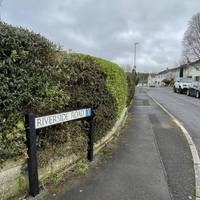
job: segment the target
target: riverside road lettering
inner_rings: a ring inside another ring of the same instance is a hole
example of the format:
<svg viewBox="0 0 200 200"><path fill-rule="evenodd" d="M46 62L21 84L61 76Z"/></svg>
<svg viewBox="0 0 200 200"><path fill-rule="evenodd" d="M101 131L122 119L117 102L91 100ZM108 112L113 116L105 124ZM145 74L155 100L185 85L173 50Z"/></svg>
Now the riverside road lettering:
<svg viewBox="0 0 200 200"><path fill-rule="evenodd" d="M57 114L46 116L35 118L35 128L37 129L53 125L58 124L64 122L73 120L90 116L91 110L92 109L80 109L82 110L77 110L69 112Z"/></svg>

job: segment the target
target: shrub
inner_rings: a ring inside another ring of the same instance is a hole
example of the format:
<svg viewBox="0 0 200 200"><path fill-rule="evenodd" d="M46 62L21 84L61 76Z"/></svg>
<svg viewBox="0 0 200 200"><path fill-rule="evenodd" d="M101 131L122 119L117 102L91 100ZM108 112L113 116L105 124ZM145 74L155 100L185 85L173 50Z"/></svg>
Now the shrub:
<svg viewBox="0 0 200 200"><path fill-rule="evenodd" d="M175 83L175 80L173 78L170 82L169 86L173 87Z"/></svg>
<svg viewBox="0 0 200 200"><path fill-rule="evenodd" d="M161 81L166 85L164 86L173 86L174 84L174 80L172 79L165 79Z"/></svg>
<svg viewBox="0 0 200 200"><path fill-rule="evenodd" d="M70 100L68 106L69 108L73 108L75 109L85 107L91 107L94 111L96 116L95 131L95 141L101 138L105 135L107 130L108 130L112 127L114 122L116 118L116 100L109 91L106 86L107 75L99 68L99 66L91 56L87 56L70 54L65 56L57 67L58 71L62 73L58 74L58 81L62 82L65 91L66 89L70 96Z"/></svg>
<svg viewBox="0 0 200 200"><path fill-rule="evenodd" d="M8 159L18 158L20 156L25 156L26 152L25 142L24 119L25 113L32 112L38 115L46 115L84 107L92 107L96 115L95 132L95 140L102 138L105 134L113 125L117 117L124 107L127 99L127 85L124 73L117 65L106 61L89 56L75 55L68 55L58 51L55 45L40 35L21 28L17 28L0 22L0 107L1 111L0 116L0 161L2 162ZM70 122L37 131L37 143L39 150L39 164L44 165L52 158L62 156L72 152L81 153L86 150L87 140L85 126L82 122Z"/></svg>
<svg viewBox="0 0 200 200"><path fill-rule="evenodd" d="M128 72L126 73L127 77L128 87L128 92L127 105L129 105L134 96L135 92L135 86L138 82L138 77L137 77L135 72Z"/></svg>
<svg viewBox="0 0 200 200"><path fill-rule="evenodd" d="M80 54L71 54L71 56L75 57L79 57L79 59L81 59L90 58L91 60L92 61L96 63L98 68L102 70L106 75L106 86L108 90L112 95L115 100L116 100L117 116L119 116L124 108L126 107L127 98L128 94L128 88L127 84L126 75L122 69L116 64L109 61L103 60L105 59L98 58L91 56Z"/></svg>
<svg viewBox="0 0 200 200"><path fill-rule="evenodd" d="M128 93L128 87L127 83L126 76L125 72L116 64L99 58L96 59L97 62L100 66L103 71L107 74L107 78L106 83L108 89L112 95L116 100L117 112L118 116L120 115L122 111L126 106L127 99Z"/></svg>
<svg viewBox="0 0 200 200"><path fill-rule="evenodd" d="M53 105L59 104L60 108L69 101L69 97L66 95L62 95L62 90L59 85L56 85L50 78L52 75L52 69L55 62L55 53L56 47L46 39L38 34L35 34L21 28L15 28L0 21L0 98L0 143L0 159L3 160L14 157L23 153L25 148L24 141L24 131L18 128L23 128L24 114L30 111L36 111L39 113L47 113L52 109L54 109ZM58 98L57 96L62 96L62 98Z"/></svg>

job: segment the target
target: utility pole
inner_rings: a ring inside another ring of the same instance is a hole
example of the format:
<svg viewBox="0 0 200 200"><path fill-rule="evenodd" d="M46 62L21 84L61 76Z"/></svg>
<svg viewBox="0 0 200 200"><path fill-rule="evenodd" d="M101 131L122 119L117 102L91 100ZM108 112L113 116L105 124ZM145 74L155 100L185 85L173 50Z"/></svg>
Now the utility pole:
<svg viewBox="0 0 200 200"><path fill-rule="evenodd" d="M136 70L136 59L137 49L137 45L140 43L136 42L134 44L134 64L133 69Z"/></svg>

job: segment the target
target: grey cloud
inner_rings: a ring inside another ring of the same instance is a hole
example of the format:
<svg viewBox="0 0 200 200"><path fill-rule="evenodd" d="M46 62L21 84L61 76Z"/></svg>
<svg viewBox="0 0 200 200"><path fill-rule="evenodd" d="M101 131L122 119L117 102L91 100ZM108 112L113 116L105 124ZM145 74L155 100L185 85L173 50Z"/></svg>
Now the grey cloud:
<svg viewBox="0 0 200 200"><path fill-rule="evenodd" d="M133 65L133 45L135 41L139 41L137 66L139 71L158 71L168 67L172 67L177 63L180 58L181 52L181 41L188 22L192 15L199 11L200 5L200 1L194 0L187 1L177 0L108 0L65 0L42 0L38 1L30 0L20 0L16 1L10 0L4 0L0 9L1 17L5 22L26 27L38 32L57 43L62 44L65 49L72 49L79 52L87 53L107 59L118 63L122 65L128 64Z"/></svg>

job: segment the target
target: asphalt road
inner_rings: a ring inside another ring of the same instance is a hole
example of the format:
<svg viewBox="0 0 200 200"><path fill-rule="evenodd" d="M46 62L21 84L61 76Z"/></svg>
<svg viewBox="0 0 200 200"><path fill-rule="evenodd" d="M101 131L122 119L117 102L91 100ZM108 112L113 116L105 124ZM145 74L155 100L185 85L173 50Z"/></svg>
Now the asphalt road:
<svg viewBox="0 0 200 200"><path fill-rule="evenodd" d="M49 193L45 199L70 200L188 200L194 198L194 176L192 159L189 147L179 128L174 125L167 114L156 105L143 88L139 88L136 93L134 105L129 114L129 119L126 125L123 129L116 148L110 156L101 163L93 163L88 173L84 176L79 178L76 184L71 184L63 183L60 189L54 194Z"/></svg>
<svg viewBox="0 0 200 200"><path fill-rule="evenodd" d="M197 148L199 154L200 156L200 99L194 98L196 97L191 97L184 94L180 94L174 93L171 88L171 90L166 88L150 88L149 90L148 88L148 93L152 96L169 111L178 119L189 132Z"/></svg>

